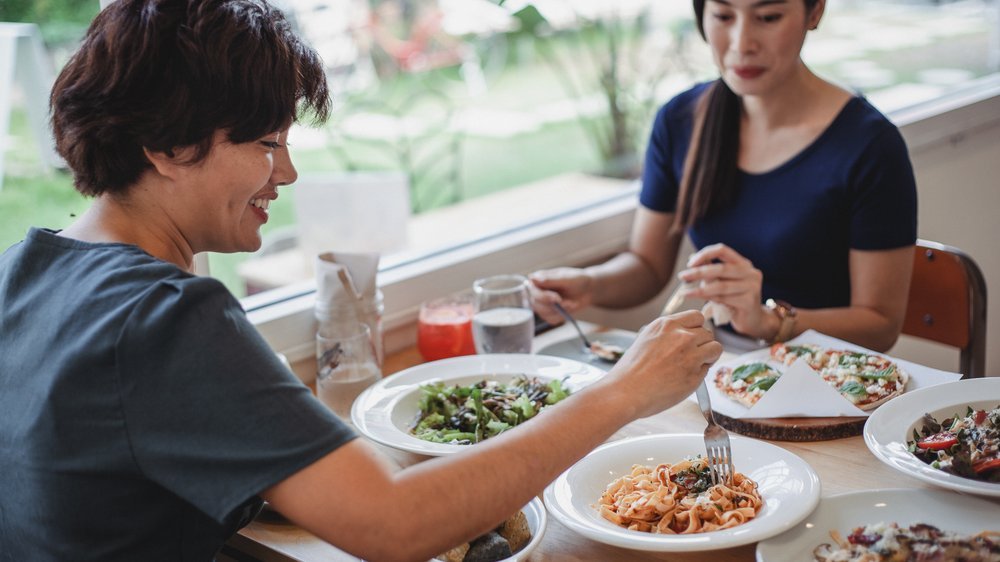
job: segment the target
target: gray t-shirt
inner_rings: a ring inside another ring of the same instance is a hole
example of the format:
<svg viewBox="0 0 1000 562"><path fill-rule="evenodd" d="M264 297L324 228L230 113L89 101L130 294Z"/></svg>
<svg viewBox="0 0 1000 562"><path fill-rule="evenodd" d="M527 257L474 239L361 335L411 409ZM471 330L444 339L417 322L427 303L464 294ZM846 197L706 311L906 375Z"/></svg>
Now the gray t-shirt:
<svg viewBox="0 0 1000 562"><path fill-rule="evenodd" d="M355 434L328 410L279 361L247 319L237 300L216 280L191 275L130 245L84 243L33 228L24 240L0 256L0 560L94 560L109 561L210 560L260 502L256 495L352 439Z"/></svg>

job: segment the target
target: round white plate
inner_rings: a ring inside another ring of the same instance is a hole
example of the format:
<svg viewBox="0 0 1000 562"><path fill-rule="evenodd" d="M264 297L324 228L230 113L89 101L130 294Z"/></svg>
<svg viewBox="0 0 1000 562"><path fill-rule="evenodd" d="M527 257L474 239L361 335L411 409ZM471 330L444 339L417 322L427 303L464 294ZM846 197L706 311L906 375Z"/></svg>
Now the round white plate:
<svg viewBox="0 0 1000 562"><path fill-rule="evenodd" d="M537 351L538 354L567 358L591 364L604 370L609 370L615 364L601 359L592 353L584 349L583 344L579 336L575 335L571 338L551 344ZM635 341L636 333L608 331L588 334L589 341L593 342L598 341L608 344L619 346L626 350Z"/></svg>
<svg viewBox="0 0 1000 562"><path fill-rule="evenodd" d="M1000 505L994 502L940 490L916 489L886 489L853 492L823 498L818 508L803 521L787 532L757 544L756 562L780 562L813 560L813 550L822 543L833 543L829 530L836 530L846 537L854 528L868 524L897 522L901 527L917 523L926 523L948 531L973 534L989 529L998 530L997 515Z"/></svg>
<svg viewBox="0 0 1000 562"><path fill-rule="evenodd" d="M926 412L938 420L958 414L965 415L968 406L977 409L995 408L1000 402L1000 378L983 378L956 381L908 392L885 403L870 416L864 427L864 436L867 446L875 456L896 470L931 484L957 491L1000 498L1000 483L992 483L956 476L934 468L919 459L907 450L907 440L912 438L914 429L919 430L922 425L921 419Z"/></svg>
<svg viewBox="0 0 1000 562"><path fill-rule="evenodd" d="M415 437L409 433L419 417L419 385L442 381L452 384L471 384L487 379L508 382L523 374L544 380L565 379L565 385L572 393L603 376L605 372L591 365L563 358L523 354L489 354L457 357L421 364L381 379L363 392L354 402L351 412L352 423L359 432L377 442L398 449L422 455L439 456L460 452L470 446L428 442Z"/></svg>
<svg viewBox="0 0 1000 562"><path fill-rule="evenodd" d="M553 517L575 531L593 540L620 547L648 551L677 552L722 549L752 543L788 530L808 515L819 502L821 488L818 476L804 460L780 447L762 441L731 435L731 443L735 469L758 483L760 494L765 504L754 520L733 528L693 535L663 535L628 530L604 519L594 506L610 482L629 473L633 464L652 466L662 463L676 463L685 457L706 453L702 434L674 434L670 435L652 435L625 439L606 444L596 449L565 472L546 488L544 495L545 504Z"/></svg>

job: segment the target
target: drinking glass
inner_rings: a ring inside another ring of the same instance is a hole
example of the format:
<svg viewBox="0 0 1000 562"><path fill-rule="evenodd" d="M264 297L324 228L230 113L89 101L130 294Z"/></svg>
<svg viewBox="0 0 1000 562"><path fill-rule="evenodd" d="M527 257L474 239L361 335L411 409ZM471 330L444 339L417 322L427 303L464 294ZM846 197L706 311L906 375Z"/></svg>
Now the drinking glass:
<svg viewBox="0 0 1000 562"><path fill-rule="evenodd" d="M534 331L534 318L530 303L528 279L520 275L502 275L476 280L474 284L475 313L472 322L475 346L478 353L530 353Z"/></svg>
<svg viewBox="0 0 1000 562"><path fill-rule="evenodd" d="M472 333L472 319L474 312L474 305L471 295L457 295L426 301L421 306L418 319L417 346L424 360L429 361L464 355L472 355L476 353Z"/></svg>
<svg viewBox="0 0 1000 562"><path fill-rule="evenodd" d="M381 377L381 371L377 360L370 329L364 323L336 332L326 332L316 336L317 362L317 397L345 422L350 423L350 413L353 402L361 392Z"/></svg>

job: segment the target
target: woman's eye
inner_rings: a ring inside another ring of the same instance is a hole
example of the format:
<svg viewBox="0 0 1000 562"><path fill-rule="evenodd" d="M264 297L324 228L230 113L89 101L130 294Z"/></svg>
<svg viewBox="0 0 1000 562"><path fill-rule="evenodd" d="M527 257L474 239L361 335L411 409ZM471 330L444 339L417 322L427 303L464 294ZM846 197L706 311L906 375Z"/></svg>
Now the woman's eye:
<svg viewBox="0 0 1000 562"><path fill-rule="evenodd" d="M260 141L260 143L269 148L273 150L277 149L282 147L283 146L279 143L274 141Z"/></svg>
<svg viewBox="0 0 1000 562"><path fill-rule="evenodd" d="M733 18L730 14L720 13L714 13L712 17L718 21L723 22L729 21Z"/></svg>
<svg viewBox="0 0 1000 562"><path fill-rule="evenodd" d="M767 14L760 16L760 20L766 23L773 23L778 21L782 18L782 14Z"/></svg>

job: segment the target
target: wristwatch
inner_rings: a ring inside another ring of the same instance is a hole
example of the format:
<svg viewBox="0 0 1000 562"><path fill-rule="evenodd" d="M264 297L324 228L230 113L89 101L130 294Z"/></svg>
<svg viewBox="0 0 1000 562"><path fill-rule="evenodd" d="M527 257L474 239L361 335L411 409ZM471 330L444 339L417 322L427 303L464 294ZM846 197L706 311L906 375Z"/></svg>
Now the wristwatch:
<svg viewBox="0 0 1000 562"><path fill-rule="evenodd" d="M773 340L773 343L779 343L787 341L791 337L795 326L797 311L795 307L785 301L768 298L765 303L766 308L777 316L780 321L779 328L776 335Z"/></svg>

